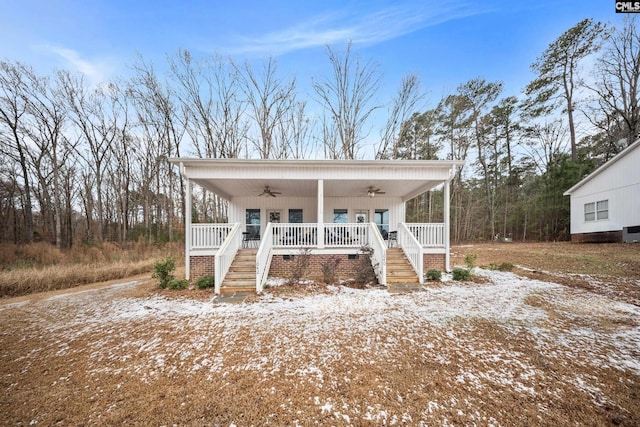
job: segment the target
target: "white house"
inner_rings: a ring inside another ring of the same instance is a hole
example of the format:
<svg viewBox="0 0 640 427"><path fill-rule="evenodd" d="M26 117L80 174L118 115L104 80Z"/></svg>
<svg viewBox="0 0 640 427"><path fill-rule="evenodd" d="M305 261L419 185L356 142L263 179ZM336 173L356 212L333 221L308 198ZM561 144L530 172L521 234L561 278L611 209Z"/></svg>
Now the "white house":
<svg viewBox="0 0 640 427"><path fill-rule="evenodd" d="M626 241L630 242L640 239L640 139L625 149L568 190L563 195L570 196L571 214L571 231L572 241L583 242L619 242Z"/></svg>
<svg viewBox="0 0 640 427"><path fill-rule="evenodd" d="M308 274L317 278L324 263L338 259L338 276L344 278L354 273L361 248L367 246L373 249L372 261L380 284L395 281L413 281L422 282L427 269L449 270L449 186L457 168L463 165L464 161L415 161L393 160L376 161L320 160L260 160L171 158L171 163L178 165L187 183L186 229L185 234L186 277L192 281L205 274L215 274L216 293L252 288L260 293L268 276L287 277L303 249L311 261ZM439 186L444 186L444 223L409 224L405 222L405 202ZM193 183L228 201L228 224L191 224L191 204Z"/></svg>

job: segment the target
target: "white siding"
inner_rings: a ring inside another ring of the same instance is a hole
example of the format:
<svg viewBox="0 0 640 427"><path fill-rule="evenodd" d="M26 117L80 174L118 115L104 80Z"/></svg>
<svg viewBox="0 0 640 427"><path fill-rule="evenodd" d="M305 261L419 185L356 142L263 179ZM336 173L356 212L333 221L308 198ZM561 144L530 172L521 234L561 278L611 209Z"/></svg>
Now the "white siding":
<svg viewBox="0 0 640 427"><path fill-rule="evenodd" d="M374 222L374 213L376 209L389 209L389 228L391 232L397 230L397 224L404 221L404 204L401 200L396 198L378 197L371 198L364 196L365 197L347 198L340 197L332 198L326 198L324 203L324 223L333 223L333 215L334 209L348 209L348 222L355 223L355 219L356 211L365 210L369 211L369 222Z"/></svg>
<svg viewBox="0 0 640 427"><path fill-rule="evenodd" d="M303 209L303 223L317 223L316 197L236 197L229 203L229 223L239 222L245 224L245 209L261 209L261 229L263 230L267 223L267 212L271 210L282 210L282 223L288 222L288 209ZM366 209L369 213L369 222L374 221L374 213L376 209L389 209L390 230L397 230L397 223L404 221L405 209L404 203L398 198L378 197L335 198L327 197L324 201L324 222L333 223L333 209L348 209L348 222L356 222L355 215L357 211Z"/></svg>
<svg viewBox="0 0 640 427"><path fill-rule="evenodd" d="M246 209L260 209L261 213L260 217L261 221L261 230L263 230L267 223L267 211L272 210L278 210L282 211L282 217L281 222L285 223L288 222L288 209L303 209L303 222L308 223L312 223L316 222L316 199L303 197L237 197L232 200L229 207L229 222L236 222L245 223L245 213Z"/></svg>
<svg viewBox="0 0 640 427"><path fill-rule="evenodd" d="M618 160L608 168L601 172L571 194L571 233L576 234L607 231L618 231L627 226L640 226L640 148L636 147L633 151ZM609 218L605 220L585 221L584 204L608 199Z"/></svg>

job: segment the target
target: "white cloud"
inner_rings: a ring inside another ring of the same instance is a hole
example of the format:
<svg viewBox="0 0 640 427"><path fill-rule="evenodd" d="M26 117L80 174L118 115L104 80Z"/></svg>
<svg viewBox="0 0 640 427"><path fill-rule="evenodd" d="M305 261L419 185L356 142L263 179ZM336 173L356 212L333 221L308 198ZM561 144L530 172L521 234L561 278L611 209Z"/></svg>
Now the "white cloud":
<svg viewBox="0 0 640 427"><path fill-rule="evenodd" d="M348 15L344 13L334 13L317 17L281 30L254 37L243 37L238 45L229 48L230 53L268 53L276 55L302 49L350 41L356 44L374 44L406 35L424 28L437 25L448 21L485 13L489 10L478 7L454 2L444 2L440 4L423 4L405 5L388 8L362 15Z"/></svg>
<svg viewBox="0 0 640 427"><path fill-rule="evenodd" d="M71 71L82 73L90 84L95 85L104 82L108 79L108 74L112 71L112 67L108 65L106 61L102 60L96 61L92 61L84 58L75 50L54 45L41 45L40 48L50 53L63 60L63 66Z"/></svg>

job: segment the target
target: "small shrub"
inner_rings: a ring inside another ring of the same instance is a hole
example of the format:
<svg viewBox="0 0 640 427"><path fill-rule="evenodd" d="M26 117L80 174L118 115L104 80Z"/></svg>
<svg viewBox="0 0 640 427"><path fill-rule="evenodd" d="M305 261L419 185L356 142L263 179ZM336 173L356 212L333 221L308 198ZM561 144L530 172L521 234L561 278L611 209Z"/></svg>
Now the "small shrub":
<svg viewBox="0 0 640 427"><path fill-rule="evenodd" d="M512 271L514 267L514 265L505 261L498 266L498 270L501 271Z"/></svg>
<svg viewBox="0 0 640 427"><path fill-rule="evenodd" d="M158 286L163 289L168 288L169 282L175 278L173 274L175 267L175 260L171 257L167 257L159 260L158 259L154 265L154 272L152 277L159 280Z"/></svg>
<svg viewBox="0 0 640 427"><path fill-rule="evenodd" d="M373 265L372 260L374 249L368 246L364 246L360 248L360 255L358 258L357 269L358 269L355 280L357 284L377 283L376 269L378 266L377 264Z"/></svg>
<svg viewBox="0 0 640 427"><path fill-rule="evenodd" d="M289 283L299 283L307 274L310 263L311 249L307 248L301 248L299 255L294 256L293 261L292 273L291 274L292 276Z"/></svg>
<svg viewBox="0 0 640 427"><path fill-rule="evenodd" d="M471 269L477 266L476 265L477 254L467 254L464 259L465 261L466 266L470 269Z"/></svg>
<svg viewBox="0 0 640 427"><path fill-rule="evenodd" d="M504 263L498 264L492 263L487 266L487 269L491 270L504 271L512 271L514 267L514 265L510 263L506 262L502 262Z"/></svg>
<svg viewBox="0 0 640 427"><path fill-rule="evenodd" d="M167 285L167 288L173 290L180 290L185 289L189 286L189 281L186 279L176 279L174 278L169 281Z"/></svg>
<svg viewBox="0 0 640 427"><path fill-rule="evenodd" d="M453 279L453 280L458 281L467 281L471 279L471 275L470 271L464 268L461 268L457 267L459 268L454 268L452 273Z"/></svg>
<svg viewBox="0 0 640 427"><path fill-rule="evenodd" d="M441 281L442 275L442 274L439 270L431 269L432 270L428 270L426 274L427 279L431 281Z"/></svg>
<svg viewBox="0 0 640 427"><path fill-rule="evenodd" d="M341 258L337 256L331 256L328 260L324 261L321 265L323 275L323 279L326 284L331 284L335 283L336 275L336 271L338 267L341 262Z"/></svg>
<svg viewBox="0 0 640 427"><path fill-rule="evenodd" d="M211 288L215 286L215 276L213 275L206 275L201 277L196 281L196 285L198 289L204 289Z"/></svg>

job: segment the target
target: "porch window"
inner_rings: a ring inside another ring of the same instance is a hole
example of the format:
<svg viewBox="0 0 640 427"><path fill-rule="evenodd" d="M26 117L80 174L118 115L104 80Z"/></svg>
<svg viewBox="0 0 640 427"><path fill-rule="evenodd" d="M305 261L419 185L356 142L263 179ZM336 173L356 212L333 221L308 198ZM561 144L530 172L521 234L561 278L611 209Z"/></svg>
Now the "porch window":
<svg viewBox="0 0 640 427"><path fill-rule="evenodd" d="M246 209L246 232L252 237L260 237L260 209Z"/></svg>
<svg viewBox="0 0 640 427"><path fill-rule="evenodd" d="M608 200L603 200L601 201L593 202L584 204L584 214L585 222L589 222L599 220L608 220Z"/></svg>
<svg viewBox="0 0 640 427"><path fill-rule="evenodd" d="M288 216L289 214L288 222L291 223L303 223L303 210L301 209L289 209Z"/></svg>
<svg viewBox="0 0 640 427"><path fill-rule="evenodd" d="M334 209L334 223L348 223L348 210L346 209Z"/></svg>

